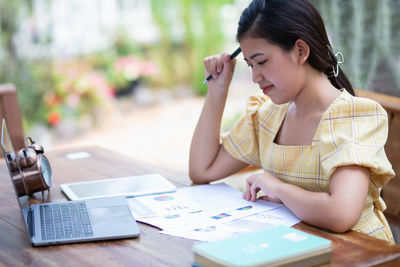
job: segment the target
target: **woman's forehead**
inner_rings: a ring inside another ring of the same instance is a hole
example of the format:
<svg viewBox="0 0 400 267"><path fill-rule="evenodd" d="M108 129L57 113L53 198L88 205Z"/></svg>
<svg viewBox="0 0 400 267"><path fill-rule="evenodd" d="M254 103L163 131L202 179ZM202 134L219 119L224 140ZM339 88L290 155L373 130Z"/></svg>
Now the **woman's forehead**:
<svg viewBox="0 0 400 267"><path fill-rule="evenodd" d="M240 46L242 50L245 59L250 60L251 60L258 56L268 54L272 52L270 51L275 51L275 50L280 47L272 44L266 40L262 38L257 38L245 37L247 38L243 38L240 42Z"/></svg>

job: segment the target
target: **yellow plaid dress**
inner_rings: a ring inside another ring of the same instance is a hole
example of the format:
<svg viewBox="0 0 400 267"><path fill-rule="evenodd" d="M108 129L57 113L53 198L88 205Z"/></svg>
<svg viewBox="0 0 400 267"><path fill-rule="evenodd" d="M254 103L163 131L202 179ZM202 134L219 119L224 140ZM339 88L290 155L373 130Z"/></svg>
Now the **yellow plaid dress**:
<svg viewBox="0 0 400 267"><path fill-rule="evenodd" d="M345 90L339 96L325 112L318 126L311 145L299 146L287 146L274 143L275 137L280 128L288 108L289 104L276 105L266 96L261 92L251 97L247 104L246 113L228 133L222 135L222 140L225 150L236 158L249 164L259 166L284 182L296 185L310 191L319 192L329 192L330 177L337 167L349 165L359 165L370 169L370 177L369 190L362 215L359 221L352 229L393 243L393 237L383 212L387 208L380 195L381 189L394 175L392 167L385 154L384 145L387 139L388 130L387 113L379 104L369 99L354 97Z"/></svg>

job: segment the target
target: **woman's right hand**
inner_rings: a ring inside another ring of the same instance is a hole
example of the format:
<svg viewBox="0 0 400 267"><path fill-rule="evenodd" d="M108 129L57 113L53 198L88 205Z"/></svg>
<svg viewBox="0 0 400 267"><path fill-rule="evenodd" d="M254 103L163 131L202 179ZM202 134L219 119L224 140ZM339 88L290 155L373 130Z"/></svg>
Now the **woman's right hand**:
<svg viewBox="0 0 400 267"><path fill-rule="evenodd" d="M223 54L206 57L203 62L205 67L205 75L207 78L210 74L214 77L207 82L208 87L209 91L216 90L226 92L228 89L231 82L235 67L236 63L235 59L231 60L229 54L223 52Z"/></svg>
<svg viewBox="0 0 400 267"><path fill-rule="evenodd" d="M220 143L221 123L223 113L227 97L228 89L232 79L236 61L230 59L230 55L225 53L220 55L211 56L204 59L205 72L207 78L211 73L214 77L207 83L208 91L200 117L193 135L190 149L189 166L189 175L193 182L198 183L207 183L231 175L248 165L236 159L227 152Z"/></svg>

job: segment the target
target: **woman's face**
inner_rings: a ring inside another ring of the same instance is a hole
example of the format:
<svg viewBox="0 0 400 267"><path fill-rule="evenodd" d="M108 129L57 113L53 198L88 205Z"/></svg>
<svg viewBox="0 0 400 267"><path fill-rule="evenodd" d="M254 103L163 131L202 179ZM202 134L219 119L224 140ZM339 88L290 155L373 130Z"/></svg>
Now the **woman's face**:
<svg viewBox="0 0 400 267"><path fill-rule="evenodd" d="M279 46L274 45L262 38L257 38L245 37L240 42L240 46L244 56L245 61L252 70L252 76L253 82L258 84L263 93L269 96L274 103L281 104L291 101L296 97L303 87L304 81L304 65L299 63L299 56L295 48L288 52L283 50Z"/></svg>

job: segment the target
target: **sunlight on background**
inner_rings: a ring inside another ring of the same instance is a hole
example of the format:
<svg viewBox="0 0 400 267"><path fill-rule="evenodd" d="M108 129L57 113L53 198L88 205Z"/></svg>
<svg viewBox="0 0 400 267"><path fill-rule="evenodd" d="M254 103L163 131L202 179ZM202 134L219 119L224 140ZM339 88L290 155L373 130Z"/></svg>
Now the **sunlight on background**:
<svg viewBox="0 0 400 267"><path fill-rule="evenodd" d="M99 145L160 166L183 171L187 169L190 140L208 87L201 83L204 78L203 57L223 52L231 53L238 47L235 38L238 18L250 0L120 0L116 1L98 0L29 0L0 0L0 83L12 82L16 85L26 135L30 135L48 149L84 145ZM366 0L313 0L323 17L335 51L341 51L345 57L344 69L355 87L400 96L400 2L395 0L370 1ZM240 55L223 121L223 129L227 130L243 112L247 97L256 91L258 87L251 83L251 75Z"/></svg>

